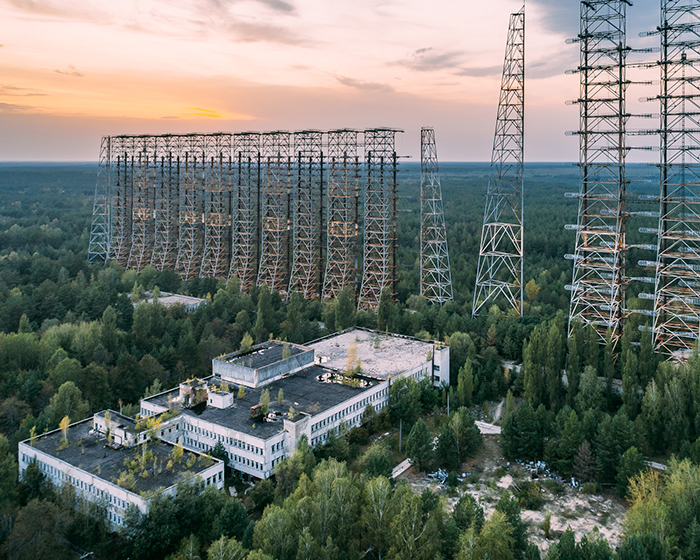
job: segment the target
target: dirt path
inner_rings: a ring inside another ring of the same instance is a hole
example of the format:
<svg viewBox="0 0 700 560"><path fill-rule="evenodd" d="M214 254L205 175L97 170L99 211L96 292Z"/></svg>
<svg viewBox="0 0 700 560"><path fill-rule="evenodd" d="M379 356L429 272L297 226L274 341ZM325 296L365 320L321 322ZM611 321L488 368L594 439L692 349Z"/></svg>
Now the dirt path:
<svg viewBox="0 0 700 560"><path fill-rule="evenodd" d="M505 399L502 399L501 401L495 409L493 422L495 423L499 421L501 416L503 407L505 403Z"/></svg>

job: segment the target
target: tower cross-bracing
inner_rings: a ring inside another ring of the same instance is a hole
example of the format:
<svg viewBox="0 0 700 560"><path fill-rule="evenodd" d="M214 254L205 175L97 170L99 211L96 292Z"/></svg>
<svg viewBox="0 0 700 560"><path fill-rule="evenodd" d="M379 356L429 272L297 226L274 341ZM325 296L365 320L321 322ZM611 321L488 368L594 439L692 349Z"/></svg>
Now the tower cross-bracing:
<svg viewBox="0 0 700 560"><path fill-rule="evenodd" d="M296 176L292 176L292 223L293 233L291 278L289 292L297 291L307 300L321 295L322 250L321 239L324 224L323 199L324 163L322 143L323 135L321 131L302 131L294 134L294 152Z"/></svg>
<svg viewBox="0 0 700 560"><path fill-rule="evenodd" d="M217 278L226 277L230 268L231 210L231 174L232 168L231 135L225 134L217 134L208 137L205 147L204 178L204 242L203 255L200 270L200 276Z"/></svg>
<svg viewBox="0 0 700 560"><path fill-rule="evenodd" d="M133 153L134 137L117 137L112 140L111 154L114 159L114 187L112 191L112 201L110 214L111 218L111 232L110 257L120 265L126 267L128 262L128 257L131 244L132 232L131 225L133 196L132 181L134 164Z"/></svg>
<svg viewBox="0 0 700 560"><path fill-rule="evenodd" d="M358 133L354 130L344 129L329 132L327 164L328 172L327 205L327 255L322 298L333 299L347 286L352 286L357 293L358 228L360 163L358 155Z"/></svg>
<svg viewBox="0 0 700 560"><path fill-rule="evenodd" d="M98 260L107 261L110 252L111 230L110 207L111 196L110 189L110 181L111 137L103 137L101 141L98 172L93 209L93 219L91 225L90 241L88 251L88 262L94 262Z"/></svg>
<svg viewBox="0 0 700 560"><path fill-rule="evenodd" d="M661 40L661 54L659 64L661 73L660 110L660 207L653 333L656 350L670 354L691 350L700 336L700 2L696 0L661 0L661 22L657 31Z"/></svg>
<svg viewBox="0 0 700 560"><path fill-rule="evenodd" d="M441 187L439 175L438 161L434 130L430 128L421 128L421 196L420 267L420 293L430 301L440 305L453 299L451 275L445 222Z"/></svg>
<svg viewBox="0 0 700 560"><path fill-rule="evenodd" d="M353 286L360 308L377 308L384 287L395 293L396 274L397 158L395 147L396 130L383 128L360 131L345 129L330 131L220 133L148 136L116 136L102 138L88 260L114 261L126 268L141 270L149 264L159 270L174 268L184 280L195 278L239 279L243 292L264 284L285 296L296 290L305 297L335 298L344 287Z"/></svg>
<svg viewBox="0 0 700 560"><path fill-rule="evenodd" d="M364 219L363 274L358 307L375 309L378 305L383 288L389 288L394 294L396 279L396 256L397 158L395 150L395 136L397 131L392 129L373 129L365 131L366 181L364 185Z"/></svg>
<svg viewBox="0 0 700 560"><path fill-rule="evenodd" d="M151 261L152 266L161 271L175 266L177 254L178 228L179 214L180 159L182 150L180 136L155 137L156 147L155 212L154 211L155 227L154 246Z"/></svg>
<svg viewBox="0 0 700 560"><path fill-rule="evenodd" d="M180 199L178 256L177 257L176 268L184 279L189 279L197 276L200 270L202 254L202 241L201 228L203 217L203 194L204 164L206 156L206 137L201 135L186 135L183 140L185 150L183 168Z"/></svg>
<svg viewBox="0 0 700 560"><path fill-rule="evenodd" d="M133 155L134 161L132 190L133 198L131 209L132 215L132 242L126 267L139 271L150 263L153 245L154 233L155 171L156 145L155 138L151 136L144 136L136 139L134 146L135 151Z"/></svg>
<svg viewBox="0 0 700 560"><path fill-rule="evenodd" d="M258 287L267 284L269 289L286 295L289 286L290 216L290 198L289 194L291 165L291 135L285 132L262 133L261 147L263 166L261 216L261 247L260 264L257 281Z"/></svg>
<svg viewBox="0 0 700 560"><path fill-rule="evenodd" d="M472 312L474 317L483 306L502 297L509 308L514 309L523 315L523 253L524 139L525 47L525 16L524 7L519 12L511 14L510 18L491 164L491 173L488 186Z"/></svg>
<svg viewBox="0 0 700 560"><path fill-rule="evenodd" d="M239 279L242 291L247 292L256 284L259 262L260 201L261 187L260 133L250 133L233 134L232 156L234 160L234 168L232 212L232 255L229 279L234 275Z"/></svg>
<svg viewBox="0 0 700 560"><path fill-rule="evenodd" d="M625 130L628 117L625 96L628 83L626 76L626 7L632 4L625 0L587 0L580 3L580 33L576 41L580 43L580 97L576 102L580 108L580 163L581 182L578 196L579 202L571 295L569 329L577 319L584 325L593 325L599 334L601 342L606 340L608 331L614 344L621 334L624 319L625 263L625 197L627 182L625 175L625 160L627 152Z"/></svg>

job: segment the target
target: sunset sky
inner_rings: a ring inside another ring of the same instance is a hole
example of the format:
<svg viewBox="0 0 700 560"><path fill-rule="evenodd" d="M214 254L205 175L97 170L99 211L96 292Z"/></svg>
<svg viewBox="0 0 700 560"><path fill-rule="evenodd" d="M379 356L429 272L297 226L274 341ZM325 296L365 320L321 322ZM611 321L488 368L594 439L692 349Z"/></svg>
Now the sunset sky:
<svg viewBox="0 0 700 560"><path fill-rule="evenodd" d="M521 8L521 0L113 0L0 0L0 160L97 160L100 136L111 134L351 128L390 126L406 130L397 143L400 154L418 157L420 126L435 126L439 157L445 161L487 161L490 157L509 13ZM527 2L527 159L531 161L575 161L578 157L578 139L563 134L578 127L578 109L564 103L578 96L578 77L563 73L578 64L578 47L564 42L577 33L579 9L577 0L532 0ZM629 43L642 44L636 33L657 26L659 0L641 0L628 10ZM655 92L640 90L635 99Z"/></svg>

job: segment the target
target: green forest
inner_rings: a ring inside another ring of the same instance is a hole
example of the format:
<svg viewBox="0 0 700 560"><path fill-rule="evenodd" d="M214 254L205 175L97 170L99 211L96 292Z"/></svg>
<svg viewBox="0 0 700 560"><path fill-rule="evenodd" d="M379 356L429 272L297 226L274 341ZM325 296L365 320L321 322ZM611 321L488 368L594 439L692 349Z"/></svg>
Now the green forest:
<svg viewBox="0 0 700 560"><path fill-rule="evenodd" d="M355 310L353 293L346 290L335 302L307 301L293 293L287 301L263 287L243 295L236 280L196 279L182 282L176 273L148 268L138 273L87 261L96 164L0 164L0 553L9 560L78 558L88 550L101 560L132 558L182 560L409 559L476 560L545 559L687 560L700 557L700 356L678 367L653 353L646 315L631 315L618 348L599 344L598 335L577 325L567 337L571 262L563 257L574 250L574 233L564 227L576 221L576 201L564 195L577 190L578 168L563 164L534 164L526 167L525 239L525 315L494 306L471 318L488 164L443 164L441 173L455 300L439 308L419 296L419 166L402 164L399 192L399 278L396 299L386 290L376 313ZM366 410L363 426L341 434L315 450L304 444L279 466L275 477L258 483L240 500L208 487L203 493L196 479L182 479L176 497L152 495L148 516L131 511L124 531L109 534L105 518L94 505L81 502L69 488L54 488L32 467L20 484L17 479L17 443L56 427L67 415L72 423L108 407L135 417L140 398L210 372L212 357L239 349L247 333L257 343L272 337L301 344L353 325L443 341L451 348L450 387L438 391L423 383L393 383L389 407L378 414ZM458 480L455 471L483 445L473 419L492 402L504 402L501 447L507 460L544 460L564 477L575 476L589 492L615 493L628 503L623 544L615 548L594 533L577 542L570 530L553 539L546 554L528 541L521 510L529 507L527 492L517 496L506 490L490 515L466 493L452 510L444 497L428 491L416 495L406 484L388 480L397 454L369 437L402 425L406 453L419 471L448 470L447 494L470 482ZM194 312L157 303L133 305L128 294L157 289L209 299ZM637 192L653 187L654 169L630 165ZM643 307L636 295L650 286L631 284L627 306ZM669 465L663 475L645 469L645 456ZM649 255L631 254L631 275L642 276L635 263ZM629 242L639 242L637 229L629 228Z"/></svg>

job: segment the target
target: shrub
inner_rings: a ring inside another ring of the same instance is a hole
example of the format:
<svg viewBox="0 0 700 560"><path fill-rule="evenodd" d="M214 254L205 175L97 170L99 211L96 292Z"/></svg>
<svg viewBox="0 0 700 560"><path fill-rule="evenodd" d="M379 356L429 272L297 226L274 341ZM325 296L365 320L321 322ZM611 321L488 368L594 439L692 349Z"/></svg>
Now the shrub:
<svg viewBox="0 0 700 560"><path fill-rule="evenodd" d="M543 502L540 487L533 482L528 481L521 484L520 490L516 494L520 506L524 509L533 510L537 510L542 506Z"/></svg>

